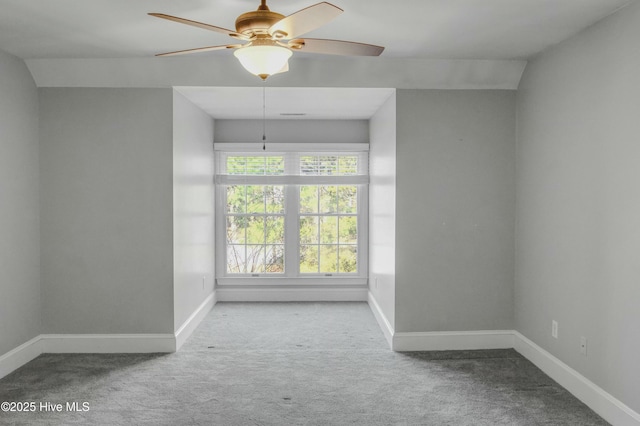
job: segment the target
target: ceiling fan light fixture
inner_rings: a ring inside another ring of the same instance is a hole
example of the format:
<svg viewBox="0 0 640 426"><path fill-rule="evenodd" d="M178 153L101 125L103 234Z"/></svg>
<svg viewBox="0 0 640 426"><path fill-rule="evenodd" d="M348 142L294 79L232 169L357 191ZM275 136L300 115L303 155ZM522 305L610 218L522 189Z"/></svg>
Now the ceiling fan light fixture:
<svg viewBox="0 0 640 426"><path fill-rule="evenodd" d="M227 35L247 43L241 44L209 46L157 54L156 56L170 56L229 49L237 49L234 53L246 70L264 80L275 74L287 72L289 68L288 61L294 51L303 51L309 53L351 56L379 56L385 47L349 41L324 39L299 38L299 36L310 32L328 23L342 13L342 9L325 1L307 7L287 16L271 11L264 0L260 0L260 5L257 10L247 12L238 16L235 23L235 31L201 22L160 13L149 13L151 16Z"/></svg>
<svg viewBox="0 0 640 426"><path fill-rule="evenodd" d="M260 77L264 80L271 75L281 72L287 65L288 60L292 55L291 49L276 45L253 45L237 49L234 53L244 68L249 72Z"/></svg>

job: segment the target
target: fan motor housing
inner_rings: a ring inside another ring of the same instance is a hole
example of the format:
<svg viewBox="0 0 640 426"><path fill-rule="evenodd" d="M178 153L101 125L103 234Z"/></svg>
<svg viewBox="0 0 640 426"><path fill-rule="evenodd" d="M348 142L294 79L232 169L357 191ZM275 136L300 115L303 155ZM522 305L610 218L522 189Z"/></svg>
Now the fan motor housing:
<svg viewBox="0 0 640 426"><path fill-rule="evenodd" d="M284 15L268 10L257 10L244 13L237 18L235 24L237 33L240 33L251 36L253 34L268 34L268 30L271 26L285 17Z"/></svg>

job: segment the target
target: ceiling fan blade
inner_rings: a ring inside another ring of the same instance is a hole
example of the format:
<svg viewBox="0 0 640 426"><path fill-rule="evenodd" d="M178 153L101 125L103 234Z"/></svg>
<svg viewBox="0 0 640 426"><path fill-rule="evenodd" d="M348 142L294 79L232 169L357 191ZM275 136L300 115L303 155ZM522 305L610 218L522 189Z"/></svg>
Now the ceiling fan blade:
<svg viewBox="0 0 640 426"><path fill-rule="evenodd" d="M249 40L249 38L243 34L237 33L234 31L204 23L199 22L187 19L164 14L158 13L148 13L148 15L192 26L204 29L221 33L238 39L245 40Z"/></svg>
<svg viewBox="0 0 640 426"><path fill-rule="evenodd" d="M383 52L384 47L362 43L337 40L319 39L305 38L303 39L295 39L289 41L288 46L294 50L298 50L302 52L326 54L352 56L378 56Z"/></svg>
<svg viewBox="0 0 640 426"><path fill-rule="evenodd" d="M158 54L154 55L157 56L162 57L169 56L174 56L188 54L204 52L218 50L239 48L243 45L236 44L238 45L224 45L204 47L184 50L170 52Z"/></svg>
<svg viewBox="0 0 640 426"><path fill-rule="evenodd" d="M298 11L282 19L270 27L268 31L270 35L277 39L291 39L311 31L331 21L344 11L338 7L326 2L321 2Z"/></svg>

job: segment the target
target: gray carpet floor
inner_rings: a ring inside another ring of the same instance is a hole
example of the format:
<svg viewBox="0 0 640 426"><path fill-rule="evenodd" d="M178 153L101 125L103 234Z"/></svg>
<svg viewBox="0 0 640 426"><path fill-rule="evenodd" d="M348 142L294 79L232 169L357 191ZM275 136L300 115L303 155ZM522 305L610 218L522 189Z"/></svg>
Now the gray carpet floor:
<svg viewBox="0 0 640 426"><path fill-rule="evenodd" d="M12 425L452 425L607 425L601 418L513 350L460 351L395 353L390 350L368 306L364 303L219 303L178 353L168 354L44 354L0 381L0 401L47 402L56 403L89 402L89 412L48 412L0 413L0 423Z"/></svg>

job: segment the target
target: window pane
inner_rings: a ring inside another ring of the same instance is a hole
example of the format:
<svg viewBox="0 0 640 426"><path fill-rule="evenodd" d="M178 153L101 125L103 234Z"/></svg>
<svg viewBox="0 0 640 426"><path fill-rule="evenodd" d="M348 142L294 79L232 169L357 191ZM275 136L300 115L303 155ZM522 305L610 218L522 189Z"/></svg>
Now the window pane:
<svg viewBox="0 0 640 426"><path fill-rule="evenodd" d="M227 187L227 213L246 213L246 187L244 186L232 185Z"/></svg>
<svg viewBox="0 0 640 426"><path fill-rule="evenodd" d="M318 213L318 186L300 186L300 213Z"/></svg>
<svg viewBox="0 0 640 426"><path fill-rule="evenodd" d="M227 173L231 175L244 175L246 170L246 157L242 156L228 156L227 159Z"/></svg>
<svg viewBox="0 0 640 426"><path fill-rule="evenodd" d="M266 247L266 260L265 271L268 273L284 273L284 245L274 245Z"/></svg>
<svg viewBox="0 0 640 426"><path fill-rule="evenodd" d="M300 245L300 273L318 273L318 245Z"/></svg>
<svg viewBox="0 0 640 426"><path fill-rule="evenodd" d="M247 213L265 213L265 200L264 187L259 185L251 185L246 187L247 189Z"/></svg>
<svg viewBox="0 0 640 426"><path fill-rule="evenodd" d="M358 156L339 156L338 161L338 173L341 175L356 175L358 171Z"/></svg>
<svg viewBox="0 0 640 426"><path fill-rule="evenodd" d="M300 175L318 175L318 165L315 156L300 156Z"/></svg>
<svg viewBox="0 0 640 426"><path fill-rule="evenodd" d="M246 256L245 249L246 245L233 245L229 244L227 247L227 273L245 273L246 271L245 267L246 263L245 260Z"/></svg>
<svg viewBox="0 0 640 426"><path fill-rule="evenodd" d="M265 157L259 156L254 157L246 157L246 170L245 175L265 175Z"/></svg>
<svg viewBox="0 0 640 426"><path fill-rule="evenodd" d="M265 245L246 245L247 249L246 270L247 273L265 273Z"/></svg>
<svg viewBox="0 0 640 426"><path fill-rule="evenodd" d="M284 157L280 156L278 157L266 157L266 171L265 169L267 175L284 175Z"/></svg>
<svg viewBox="0 0 640 426"><path fill-rule="evenodd" d="M331 156L326 155L318 157L318 168L319 174L324 176L329 175L336 175L338 170L338 160L336 156Z"/></svg>
<svg viewBox="0 0 640 426"><path fill-rule="evenodd" d="M339 272L344 273L357 273L357 245L339 245Z"/></svg>
<svg viewBox="0 0 640 426"><path fill-rule="evenodd" d="M284 156L266 156L262 155L252 156L232 156L234 155L226 157L227 174L232 175L280 175L284 174Z"/></svg>
<svg viewBox="0 0 640 426"><path fill-rule="evenodd" d="M358 172L358 155L306 155L300 157L300 175L326 176L337 175L356 175Z"/></svg>
<svg viewBox="0 0 640 426"><path fill-rule="evenodd" d="M319 198L320 204L319 208L321 213L333 213L337 212L337 186L320 186L319 189Z"/></svg>
<svg viewBox="0 0 640 426"><path fill-rule="evenodd" d="M320 245L320 273L333 273L338 272L337 262L338 256L337 245Z"/></svg>
<svg viewBox="0 0 640 426"><path fill-rule="evenodd" d="M268 216L265 220L265 225L266 227L265 232L266 238L265 240L267 244L284 244L284 217L278 217Z"/></svg>
<svg viewBox="0 0 640 426"><path fill-rule="evenodd" d="M300 219L299 234L300 232L300 244L311 244L318 243L318 216L301 216Z"/></svg>
<svg viewBox="0 0 640 426"><path fill-rule="evenodd" d="M246 218L241 216L240 217L234 216L227 216L226 220L227 224L226 228L227 236L227 240L228 244L245 244L246 240L245 237L245 233L247 222Z"/></svg>
<svg viewBox="0 0 640 426"><path fill-rule="evenodd" d="M357 244L357 216L340 216L339 219L339 243L343 244L347 243L350 244Z"/></svg>
<svg viewBox="0 0 640 426"><path fill-rule="evenodd" d="M245 216L244 218L246 221L246 240L247 244L265 244L265 216Z"/></svg>
<svg viewBox="0 0 640 426"><path fill-rule="evenodd" d="M284 213L285 209L285 203L284 186L264 186L264 192L266 203L266 213Z"/></svg>
<svg viewBox="0 0 640 426"><path fill-rule="evenodd" d="M337 217L333 216L331 217L322 217L320 220L320 244L334 244L338 242L338 224Z"/></svg>
<svg viewBox="0 0 640 426"><path fill-rule="evenodd" d="M338 186L338 208L340 213L357 213L357 186Z"/></svg>
<svg viewBox="0 0 640 426"><path fill-rule="evenodd" d="M338 168L338 158L333 155L323 155L319 156L302 156L300 166L300 175L320 175L324 176L337 174Z"/></svg>

